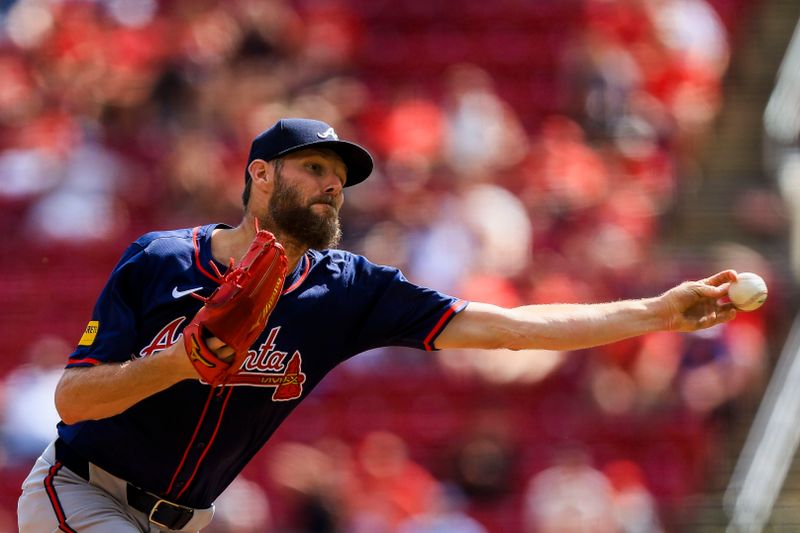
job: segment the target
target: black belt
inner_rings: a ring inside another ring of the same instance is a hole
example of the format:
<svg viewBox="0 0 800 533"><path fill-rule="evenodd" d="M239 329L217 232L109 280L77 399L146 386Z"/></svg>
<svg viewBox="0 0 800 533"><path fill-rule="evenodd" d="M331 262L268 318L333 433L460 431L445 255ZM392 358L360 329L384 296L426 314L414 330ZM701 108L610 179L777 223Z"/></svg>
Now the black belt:
<svg viewBox="0 0 800 533"><path fill-rule="evenodd" d="M127 482L127 501L130 506L148 516L149 521L160 528L178 530L186 526L193 516L194 509L170 502L135 486ZM89 482L89 462L82 457L59 438L55 442L55 454L56 460Z"/></svg>

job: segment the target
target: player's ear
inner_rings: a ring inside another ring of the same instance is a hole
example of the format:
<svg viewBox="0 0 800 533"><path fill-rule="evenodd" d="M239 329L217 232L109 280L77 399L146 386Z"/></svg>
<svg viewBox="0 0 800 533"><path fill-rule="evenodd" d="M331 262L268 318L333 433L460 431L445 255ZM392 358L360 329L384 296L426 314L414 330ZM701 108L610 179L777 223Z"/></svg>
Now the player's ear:
<svg viewBox="0 0 800 533"><path fill-rule="evenodd" d="M258 212L266 206L272 193L275 180L275 169L273 165L261 159L255 159L246 167L250 177L249 184L249 195L247 205L249 211Z"/></svg>
<svg viewBox="0 0 800 533"><path fill-rule="evenodd" d="M261 182L272 182L273 167L265 161L261 159L254 159L248 166L248 171L250 176L254 183Z"/></svg>

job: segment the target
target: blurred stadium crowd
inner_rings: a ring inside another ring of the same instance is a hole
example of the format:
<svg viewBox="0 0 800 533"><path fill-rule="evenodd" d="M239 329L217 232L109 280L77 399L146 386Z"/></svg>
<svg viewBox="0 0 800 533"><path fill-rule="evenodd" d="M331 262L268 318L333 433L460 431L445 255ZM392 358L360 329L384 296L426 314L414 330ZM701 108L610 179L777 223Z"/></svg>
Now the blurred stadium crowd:
<svg viewBox="0 0 800 533"><path fill-rule="evenodd" d="M129 241L145 231L217 221L237 224L241 211L242 174L250 139L282 116L323 119L371 149L379 161L376 176L346 193L343 247L402 269L411 280L464 298L512 306L524 303L585 302L652 295L682 279L727 267L760 272L775 287L782 281L757 252L735 244L719 245L709 262L667 256L660 245L721 105L721 83L735 49L740 22L758 7L754 0L140 0L0 0L0 241L5 273L0 282L4 374L0 374L0 531L12 531L18 485L53 432L52 389L113 263ZM657 334L580 353L419 353L392 349L359 356L334 372L288 422L219 503L213 532L285 531L414 532L549 531L666 532L686 511L687 498L703 489L717 465L733 410L762 385L767 364L770 316L782 303L777 299L767 309L698 335Z"/></svg>

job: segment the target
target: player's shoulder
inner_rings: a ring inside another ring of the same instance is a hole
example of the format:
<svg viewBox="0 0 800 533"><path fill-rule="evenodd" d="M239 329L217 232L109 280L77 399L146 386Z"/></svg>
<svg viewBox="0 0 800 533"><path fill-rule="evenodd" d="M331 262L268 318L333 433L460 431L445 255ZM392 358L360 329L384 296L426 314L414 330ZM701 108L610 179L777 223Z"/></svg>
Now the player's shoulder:
<svg viewBox="0 0 800 533"><path fill-rule="evenodd" d="M373 264L364 256L344 250L338 249L328 249L320 251L312 249L308 251L314 263L329 265L333 267L343 269L359 267Z"/></svg>
<svg viewBox="0 0 800 533"><path fill-rule="evenodd" d="M157 264L171 263L190 264L198 247L208 240L211 232L216 224L190 228L152 231L142 235L131 244L124 254L121 263L149 265L151 267Z"/></svg>
<svg viewBox="0 0 800 533"><path fill-rule="evenodd" d="M176 249L193 249L194 234L201 228L184 228L180 229L151 231L139 237L133 244L142 250L153 254L157 254L167 253Z"/></svg>
<svg viewBox="0 0 800 533"><path fill-rule="evenodd" d="M396 267L374 263L363 255L339 249L329 249L324 251L310 250L312 263L316 265L323 266L330 272L349 278L362 277L376 275L386 275L393 277L397 275L399 271Z"/></svg>
<svg viewBox="0 0 800 533"><path fill-rule="evenodd" d="M348 251L339 249L333 249L319 250L311 249L307 252L311 257L312 261L317 263L340 264L349 264L359 257L358 255Z"/></svg>
<svg viewBox="0 0 800 533"><path fill-rule="evenodd" d="M148 255L155 258L164 258L202 255L201 249L210 254L212 232L218 228L231 228L225 224L212 223L191 228L153 231L142 235L134 244L139 246Z"/></svg>

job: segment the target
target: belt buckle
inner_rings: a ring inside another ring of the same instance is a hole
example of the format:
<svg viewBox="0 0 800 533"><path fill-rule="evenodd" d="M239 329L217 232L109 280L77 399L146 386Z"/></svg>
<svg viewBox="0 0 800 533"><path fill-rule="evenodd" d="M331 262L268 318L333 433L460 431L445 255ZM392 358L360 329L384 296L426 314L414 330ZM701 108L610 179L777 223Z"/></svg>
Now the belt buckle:
<svg viewBox="0 0 800 533"><path fill-rule="evenodd" d="M193 509L179 505L163 499L159 498L153 506L149 514L148 519L150 522L160 528L167 529L175 529L176 525L180 528L185 526L191 518L182 524L166 524L160 522L153 516L159 511L159 506L163 503L170 507L178 509L188 513L189 513L190 518L193 513Z"/></svg>

